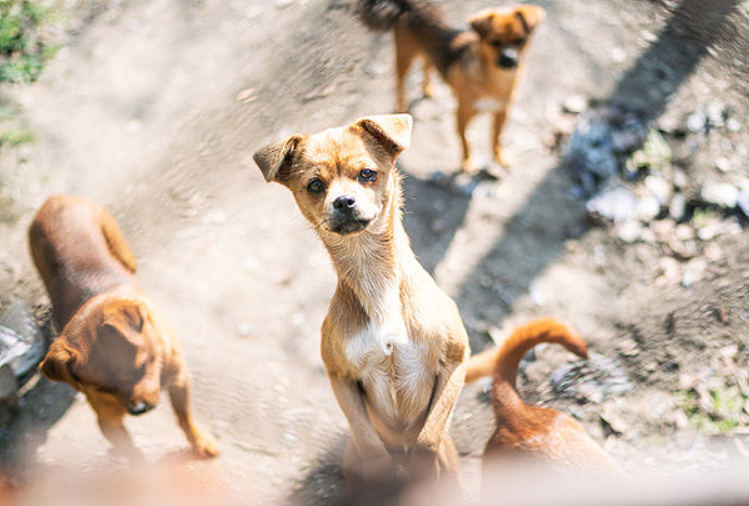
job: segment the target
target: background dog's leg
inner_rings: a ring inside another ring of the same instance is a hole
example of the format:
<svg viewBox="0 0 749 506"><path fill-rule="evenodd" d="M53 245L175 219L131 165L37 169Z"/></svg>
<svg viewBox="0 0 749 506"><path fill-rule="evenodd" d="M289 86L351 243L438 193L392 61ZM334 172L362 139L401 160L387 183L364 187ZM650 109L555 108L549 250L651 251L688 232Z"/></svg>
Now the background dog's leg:
<svg viewBox="0 0 749 506"><path fill-rule="evenodd" d="M115 220L107 211L103 210L100 214L100 218L101 230L105 237L110 250L112 253L130 272L135 273L137 266L137 261L128 244L121 232Z"/></svg>
<svg viewBox="0 0 749 506"><path fill-rule="evenodd" d="M434 96L433 90L431 85L430 76L430 71L433 67L427 56L423 56L423 74L422 89L424 97L430 98Z"/></svg>
<svg viewBox="0 0 749 506"><path fill-rule="evenodd" d="M394 33L396 56L396 104L397 112L406 112L408 108L408 103L406 99L406 89L405 91L407 73L410 68L413 61L417 55L417 47L403 31L396 26Z"/></svg>
<svg viewBox="0 0 749 506"><path fill-rule="evenodd" d="M460 138L463 156L462 163L462 170L466 172L474 172L474 167L471 159L470 150L470 145L466 137L466 131L468 123L475 113L472 107L464 104L460 103L457 110L457 130Z"/></svg>
<svg viewBox="0 0 749 506"><path fill-rule="evenodd" d="M181 428L192 446L195 453L204 458L216 456L220 451L220 446L214 437L201 431L195 424L191 415L190 402L190 383L189 378L185 375L181 375L178 379L169 386L169 393L171 402Z"/></svg>
<svg viewBox="0 0 749 506"><path fill-rule="evenodd" d="M500 137L507 114L507 109L503 109L500 111L495 113L493 124L491 144L493 148L495 161L502 166L506 165L503 158Z"/></svg>

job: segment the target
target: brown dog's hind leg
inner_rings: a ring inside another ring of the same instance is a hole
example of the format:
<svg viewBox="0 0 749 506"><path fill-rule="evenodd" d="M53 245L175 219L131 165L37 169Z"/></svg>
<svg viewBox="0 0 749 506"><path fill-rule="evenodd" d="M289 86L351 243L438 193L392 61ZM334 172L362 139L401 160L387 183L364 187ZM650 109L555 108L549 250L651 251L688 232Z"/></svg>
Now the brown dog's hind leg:
<svg viewBox="0 0 749 506"><path fill-rule="evenodd" d="M220 446L214 437L200 430L193 421L190 408L190 385L189 378L183 376L169 386L169 393L171 402L181 428L192 446L195 453L204 458L213 457L219 454L220 450Z"/></svg>
<svg viewBox="0 0 749 506"><path fill-rule="evenodd" d="M507 115L507 110L503 108L503 110L496 112L493 120L493 124L491 144L493 148L494 160L503 167L507 165L502 154L502 150L500 138Z"/></svg>
<svg viewBox="0 0 749 506"><path fill-rule="evenodd" d="M135 273L137 266L137 261L128 244L121 232L115 220L106 210L102 210L99 217L102 232L105 237L110 250L112 253L130 272Z"/></svg>

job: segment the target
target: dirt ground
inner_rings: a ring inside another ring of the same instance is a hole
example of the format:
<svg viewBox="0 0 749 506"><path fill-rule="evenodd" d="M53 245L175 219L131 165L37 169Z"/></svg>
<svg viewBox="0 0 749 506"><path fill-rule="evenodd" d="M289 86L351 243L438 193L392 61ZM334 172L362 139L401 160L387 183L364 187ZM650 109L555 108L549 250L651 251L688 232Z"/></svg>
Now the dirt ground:
<svg viewBox="0 0 749 506"><path fill-rule="evenodd" d="M512 167L498 179L443 181L460 166L450 89L435 81L436 97L412 103L415 126L412 148L400 158L406 177L406 227L418 258L458 304L476 352L514 324L546 314L568 321L587 339L594 358L588 365L553 347L541 348L524 364L519 384L527 399L571 412L612 455L633 473L727 466L732 456L749 461L749 232L742 212L698 207L700 187L719 180L749 191L748 8L738 0L700 1L541 0L549 15L533 39L518 98L503 137ZM189 464L223 479L255 504L338 504L344 493L340 466L348 427L330 389L319 354L319 329L336 281L327 254L283 187L265 184L250 157L255 150L286 135L345 124L362 115L391 112L394 104L393 53L390 35L365 32L343 0L68 1L62 46L36 84L0 86L0 105L15 112L7 123L30 129L37 139L33 144L0 147L0 310L20 298L44 317L48 301L28 254L25 232L36 208L52 193L75 193L94 199L113 211L140 260L138 278L168 317L183 342L194 381L196 418L219 438L224 451L218 460ZM650 231L631 239L616 225L591 220L564 151L579 116L591 103L621 105L664 132L692 212L677 223L661 215L639 226ZM86 402L67 387L40 379L20 401L13 420L0 434L1 466L24 482L51 470L117 466ZM461 454L467 489L479 487L479 455L494 425L484 383L463 391L450 426ZM187 446L166 402L152 413L126 422L150 462ZM737 127L687 128L688 118L718 101ZM488 164L488 121L481 117L470 130L478 164ZM438 2L457 21L486 6L485 1ZM564 112L573 96L583 98L583 111ZM715 233L699 233L708 219L718 223ZM415 72L410 91L415 98L420 77ZM673 236L677 224L692 236Z"/></svg>

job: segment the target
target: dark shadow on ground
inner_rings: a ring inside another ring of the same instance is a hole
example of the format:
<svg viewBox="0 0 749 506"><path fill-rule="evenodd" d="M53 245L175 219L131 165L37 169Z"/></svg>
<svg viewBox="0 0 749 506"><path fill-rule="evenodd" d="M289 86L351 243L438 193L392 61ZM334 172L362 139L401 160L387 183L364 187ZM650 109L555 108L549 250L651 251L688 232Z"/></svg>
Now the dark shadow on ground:
<svg viewBox="0 0 749 506"><path fill-rule="evenodd" d="M472 321L478 319L496 323L508 314L515 300L527 291L537 275L559 256L567 239L585 233L585 203L568 197L571 184L569 161L563 158L537 187L524 205L508 222L502 237L477 265L464 282L456 301L464 315L470 314ZM740 0L684 0L675 10L655 41L623 76L605 102L637 110L646 122L658 118L676 91L694 71L699 62L705 57L716 42L726 42L737 30L726 20L740 4ZM481 305L483 285L500 286L505 304ZM481 350L486 344L485 338L470 331L473 350ZM559 205L568 208L564 214L553 214ZM492 280L487 284L487 276Z"/></svg>
<svg viewBox="0 0 749 506"><path fill-rule="evenodd" d="M66 384L49 381L45 377L40 377L36 385L19 400L18 410L13 418L0 435L0 466L11 471L21 471L29 464L28 459L35 459L37 448L44 444L48 432L65 413L72 403L76 394L75 390Z"/></svg>

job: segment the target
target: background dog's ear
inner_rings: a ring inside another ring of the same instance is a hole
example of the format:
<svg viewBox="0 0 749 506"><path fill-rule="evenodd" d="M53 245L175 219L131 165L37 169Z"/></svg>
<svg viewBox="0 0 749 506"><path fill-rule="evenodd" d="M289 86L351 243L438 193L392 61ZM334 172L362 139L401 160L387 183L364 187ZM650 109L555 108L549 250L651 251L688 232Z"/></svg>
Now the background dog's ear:
<svg viewBox="0 0 749 506"><path fill-rule="evenodd" d="M271 144L261 149L254 154L253 158L263 174L266 182L282 182L286 179L298 142L304 138L300 135L295 134L285 140Z"/></svg>
<svg viewBox="0 0 749 506"><path fill-rule="evenodd" d="M39 368L43 375L53 381L66 382L74 385L75 382L70 372L70 367L76 362L76 357L72 351L63 344L59 336L51 345L46 355Z"/></svg>
<svg viewBox="0 0 749 506"><path fill-rule="evenodd" d="M412 117L408 114L391 114L362 117L349 127L355 129L361 129L372 137L390 154L395 157L410 146L413 122Z"/></svg>
<svg viewBox="0 0 749 506"><path fill-rule="evenodd" d="M534 5L520 5L515 8L515 15L519 17L525 29L526 33L530 34L534 29L546 16L546 12L542 7Z"/></svg>
<svg viewBox="0 0 749 506"><path fill-rule="evenodd" d="M483 10L469 17L468 22L473 30L483 39L491 30L492 24L496 15L494 12L487 10Z"/></svg>

